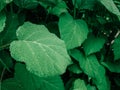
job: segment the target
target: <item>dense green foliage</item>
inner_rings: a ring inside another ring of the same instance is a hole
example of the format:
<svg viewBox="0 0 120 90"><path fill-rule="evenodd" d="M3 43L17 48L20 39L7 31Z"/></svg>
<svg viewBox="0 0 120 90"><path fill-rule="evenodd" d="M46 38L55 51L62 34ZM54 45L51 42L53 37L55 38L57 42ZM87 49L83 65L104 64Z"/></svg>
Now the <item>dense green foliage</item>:
<svg viewBox="0 0 120 90"><path fill-rule="evenodd" d="M120 90L120 0L0 0L0 90Z"/></svg>

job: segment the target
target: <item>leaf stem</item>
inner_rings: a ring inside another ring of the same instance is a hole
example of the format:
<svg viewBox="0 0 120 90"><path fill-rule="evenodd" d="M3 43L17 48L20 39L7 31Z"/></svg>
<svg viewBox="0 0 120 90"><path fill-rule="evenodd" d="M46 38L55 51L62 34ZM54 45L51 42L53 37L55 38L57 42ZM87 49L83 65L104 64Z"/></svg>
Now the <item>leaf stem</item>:
<svg viewBox="0 0 120 90"><path fill-rule="evenodd" d="M6 69L5 67L4 67L1 74L0 79L0 90L2 90L1 85L2 80L4 75L4 73Z"/></svg>
<svg viewBox="0 0 120 90"><path fill-rule="evenodd" d="M4 67L5 68L10 72L11 72L9 68L1 59L0 57L0 61L1 63Z"/></svg>
<svg viewBox="0 0 120 90"><path fill-rule="evenodd" d="M75 20L76 16L76 0L74 0L74 12L73 10L74 16L73 16Z"/></svg>
<svg viewBox="0 0 120 90"><path fill-rule="evenodd" d="M0 46L0 50L5 48L9 46L11 44L7 43L9 44L6 44L2 46Z"/></svg>

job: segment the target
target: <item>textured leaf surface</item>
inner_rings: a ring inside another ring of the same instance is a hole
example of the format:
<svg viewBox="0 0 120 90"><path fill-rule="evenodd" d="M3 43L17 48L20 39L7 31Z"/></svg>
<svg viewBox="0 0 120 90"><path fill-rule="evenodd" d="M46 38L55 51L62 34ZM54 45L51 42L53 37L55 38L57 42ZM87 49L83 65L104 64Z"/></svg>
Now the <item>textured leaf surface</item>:
<svg viewBox="0 0 120 90"><path fill-rule="evenodd" d="M1 33L4 29L5 25L6 17L4 13L0 13L0 31Z"/></svg>
<svg viewBox="0 0 120 90"><path fill-rule="evenodd" d="M109 90L109 88L107 84L105 73L105 69L100 65L95 55L90 55L87 57L84 56L80 51L76 50L72 50L71 53L72 57L79 61L80 66L81 68L84 72L84 73L88 75L88 76L93 78L94 81L95 79L95 83L99 90Z"/></svg>
<svg viewBox="0 0 120 90"><path fill-rule="evenodd" d="M65 43L67 47L67 49L72 49L76 47L80 46L87 37L88 32L88 28L86 22L82 20L78 19L79 20L73 20L72 16L69 15L69 14L65 14L61 16L59 22L59 26L61 37L65 42Z"/></svg>
<svg viewBox="0 0 120 90"><path fill-rule="evenodd" d="M120 16L120 11L119 10L114 3L113 0L99 0L108 10L114 14L115 14L119 16Z"/></svg>
<svg viewBox="0 0 120 90"><path fill-rule="evenodd" d="M87 90L87 88L84 81L85 80L77 79L74 81L73 88L72 90Z"/></svg>
<svg viewBox="0 0 120 90"><path fill-rule="evenodd" d="M116 60L120 59L120 34L114 41L114 42L112 46L113 47L114 59Z"/></svg>
<svg viewBox="0 0 120 90"><path fill-rule="evenodd" d="M100 51L100 50L103 46L105 42L105 39L103 38L96 38L95 36L91 35L90 34L85 42L84 41L83 48L84 50L86 55L89 55L96 52Z"/></svg>
<svg viewBox="0 0 120 90"><path fill-rule="evenodd" d="M37 76L33 74L32 74L26 70L25 65L18 63L17 63L15 67L15 71L14 78L12 78L5 80L2 84L2 89L3 87L9 90L64 90L64 86L62 81L60 77L58 76L43 78Z"/></svg>
<svg viewBox="0 0 120 90"><path fill-rule="evenodd" d="M11 54L14 59L18 61L25 62L27 66L27 69L31 72L37 75L42 77L45 76L52 76L61 74L65 72L66 71L66 67L70 64L71 64L71 61L69 55L67 53L65 45L63 41L58 38L53 34L48 31L46 27L42 25L38 25L27 22L22 26L18 28L20 29L17 30L17 36L19 40L11 43L10 48Z"/></svg>

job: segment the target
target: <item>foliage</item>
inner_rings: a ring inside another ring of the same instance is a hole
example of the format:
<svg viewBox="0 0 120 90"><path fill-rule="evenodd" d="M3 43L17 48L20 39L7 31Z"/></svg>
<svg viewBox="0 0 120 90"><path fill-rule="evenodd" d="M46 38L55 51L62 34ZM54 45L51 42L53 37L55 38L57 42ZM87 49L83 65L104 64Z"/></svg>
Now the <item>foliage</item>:
<svg viewBox="0 0 120 90"><path fill-rule="evenodd" d="M0 0L0 90L119 90L120 88L120 26L120 0Z"/></svg>

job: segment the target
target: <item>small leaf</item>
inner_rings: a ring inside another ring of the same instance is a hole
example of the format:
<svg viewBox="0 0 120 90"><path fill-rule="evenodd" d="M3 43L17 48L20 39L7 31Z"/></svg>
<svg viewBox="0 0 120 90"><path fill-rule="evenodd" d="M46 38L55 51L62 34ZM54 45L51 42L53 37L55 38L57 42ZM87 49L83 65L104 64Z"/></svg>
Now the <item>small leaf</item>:
<svg viewBox="0 0 120 90"><path fill-rule="evenodd" d="M5 25L6 17L4 13L0 13L0 31L1 33L4 29Z"/></svg>
<svg viewBox="0 0 120 90"><path fill-rule="evenodd" d="M61 16L59 22L59 27L61 38L64 40L67 47L67 49L72 49L76 47L81 46L81 45L87 37L88 32L88 28L86 22L83 20L77 19L79 20L73 20L72 16L69 15L69 14L65 14Z"/></svg>
<svg viewBox="0 0 120 90"><path fill-rule="evenodd" d="M59 16L63 13L68 12L67 10L67 6L65 2L63 1L59 3L57 5L51 9L49 9L49 12L52 14Z"/></svg>
<svg viewBox="0 0 120 90"><path fill-rule="evenodd" d="M73 64L69 66L68 69L70 71L74 73L78 74L82 73L82 71L78 65L77 64Z"/></svg>
<svg viewBox="0 0 120 90"><path fill-rule="evenodd" d="M120 59L120 34L114 41L113 45L112 45L114 56L115 61L116 60Z"/></svg>
<svg viewBox="0 0 120 90"><path fill-rule="evenodd" d="M71 64L71 61L69 55L67 53L65 45L63 41L61 40L56 36L48 31L46 27L42 25L38 25L30 23L31 22L27 22L18 28L17 32L17 36L19 40L11 42L10 49L12 57L16 60L21 62L25 62L28 70L33 73L41 77L50 76L58 75L62 74L66 71L66 67L70 64Z"/></svg>
<svg viewBox="0 0 120 90"><path fill-rule="evenodd" d="M15 71L14 78L11 78L3 81L2 84L2 89L3 87L9 90L64 90L64 86L62 81L60 77L58 76L43 78L37 76L33 74L32 74L26 70L25 65L18 63L15 65Z"/></svg>
<svg viewBox="0 0 120 90"><path fill-rule="evenodd" d="M73 84L73 86L72 90L87 90L87 88L85 84L84 80L78 79L76 79Z"/></svg>
<svg viewBox="0 0 120 90"><path fill-rule="evenodd" d="M97 90L95 86L91 86L89 83L87 86L87 90Z"/></svg>
<svg viewBox="0 0 120 90"><path fill-rule="evenodd" d="M98 38L100 37L96 38L95 36L91 35L89 35L87 39L87 41L86 39L84 43L83 44L83 48L84 50L86 55L89 55L96 52L100 51L101 47L102 49L105 42L105 39L103 38Z"/></svg>

